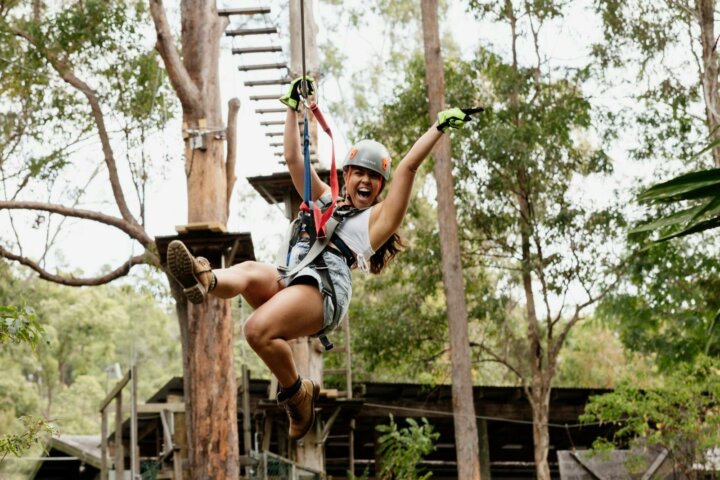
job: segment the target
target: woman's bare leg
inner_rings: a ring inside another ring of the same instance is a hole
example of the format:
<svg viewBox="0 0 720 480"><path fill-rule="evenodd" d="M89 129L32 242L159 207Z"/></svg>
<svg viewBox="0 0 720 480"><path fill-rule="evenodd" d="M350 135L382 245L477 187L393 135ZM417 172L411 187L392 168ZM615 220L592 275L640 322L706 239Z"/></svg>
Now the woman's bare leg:
<svg viewBox="0 0 720 480"><path fill-rule="evenodd" d="M282 280L278 271L275 266L252 261L247 261L228 268L213 270L217 281L216 287L210 293L218 297L226 299L242 295L253 308L257 309L283 288Z"/></svg>
<svg viewBox="0 0 720 480"><path fill-rule="evenodd" d="M298 379L298 373L288 341L297 338L317 333L323 327L323 297L316 285L299 284L283 289L270 298L255 311L245 323L244 332L246 340L278 379L280 385L285 388L292 386Z"/></svg>

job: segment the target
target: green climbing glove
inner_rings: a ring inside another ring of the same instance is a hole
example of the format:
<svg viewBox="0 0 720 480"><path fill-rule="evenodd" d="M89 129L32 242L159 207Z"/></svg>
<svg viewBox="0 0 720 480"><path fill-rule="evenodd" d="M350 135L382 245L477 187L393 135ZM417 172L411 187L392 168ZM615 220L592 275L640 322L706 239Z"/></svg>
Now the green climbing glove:
<svg viewBox="0 0 720 480"><path fill-rule="evenodd" d="M314 92L313 77L302 77L298 77L291 82L288 92L283 96L279 100L284 104L296 111L298 110L300 102L300 97L303 92L303 83L305 83L307 90L307 95L303 95L306 97L310 97Z"/></svg>
<svg viewBox="0 0 720 480"><path fill-rule="evenodd" d="M465 122L472 120L471 115L478 113L484 110L483 108L473 108L469 109L451 108L452 109L445 110L438 113L438 122L437 129L442 132L445 132L449 128L460 128L464 126Z"/></svg>

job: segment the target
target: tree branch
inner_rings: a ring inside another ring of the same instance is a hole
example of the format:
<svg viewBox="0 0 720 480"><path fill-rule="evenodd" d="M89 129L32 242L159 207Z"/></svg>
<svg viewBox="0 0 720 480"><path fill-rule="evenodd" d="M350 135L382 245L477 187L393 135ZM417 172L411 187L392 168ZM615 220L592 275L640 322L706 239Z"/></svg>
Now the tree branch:
<svg viewBox="0 0 720 480"><path fill-rule="evenodd" d="M57 65L56 69L66 83L71 85L84 94L90 105L95 122L98 129L98 133L101 140L102 148L109 175L114 198L122 217L128 222L134 225L139 225L129 209L126 202L120 181L108 133L105 125L104 118L99 101L94 91L83 81L78 78L70 68L66 67L62 62Z"/></svg>
<svg viewBox="0 0 720 480"><path fill-rule="evenodd" d="M141 243L146 248L151 248L154 244L154 240L147 234L143 228L138 225L119 218L100 213L95 211L78 209L50 203L26 201L0 201L0 211L4 209L13 210L37 210L94 221L115 227L124 232L134 239Z"/></svg>
<svg viewBox="0 0 720 480"><path fill-rule="evenodd" d="M43 46L37 44L30 34L16 27L11 27L14 33L27 41L43 55L64 81L83 94L89 103L101 142L105 162L107 166L114 198L123 219L134 225L138 225L138 223L128 208L120 182L114 156L99 100L94 90L86 83L76 76L68 62L67 58L59 58L45 50Z"/></svg>
<svg viewBox="0 0 720 480"><path fill-rule="evenodd" d="M105 284L120 277L127 275L133 266L146 263L146 259L144 255L138 255L129 259L123 264L114 270L102 276L90 278L81 278L67 277L51 273L45 270L32 260L22 256L13 254L0 246L0 256L15 261L28 267L37 272L42 279L69 286L95 286Z"/></svg>
<svg viewBox="0 0 720 480"><path fill-rule="evenodd" d="M237 153L237 117L240 106L240 99L234 98L228 102L228 117L226 133L227 144L226 161L226 172L227 192L226 196L227 208L227 215L229 216L230 201L236 180L235 169Z"/></svg>
<svg viewBox="0 0 720 480"><path fill-rule="evenodd" d="M492 359L494 361L506 367L512 372L524 383L524 377L520 370L513 365L506 359L500 356L483 344L470 341L470 347L474 347L478 348L483 352L487 353Z"/></svg>
<svg viewBox="0 0 720 480"><path fill-rule="evenodd" d="M154 22L157 35L156 48L164 63L171 83L180 100L184 112L190 115L194 114L200 117L204 116L202 112L201 93L193 81L184 65L174 44L173 37L166 16L162 0L150 0L150 12Z"/></svg>

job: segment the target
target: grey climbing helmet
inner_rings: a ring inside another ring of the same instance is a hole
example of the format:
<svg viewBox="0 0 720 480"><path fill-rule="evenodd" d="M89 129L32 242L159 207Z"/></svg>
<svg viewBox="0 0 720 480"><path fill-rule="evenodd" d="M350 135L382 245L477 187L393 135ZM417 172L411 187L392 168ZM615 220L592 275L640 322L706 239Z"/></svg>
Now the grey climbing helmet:
<svg viewBox="0 0 720 480"><path fill-rule="evenodd" d="M345 170L350 166L359 166L377 172L384 178L385 182L389 181L391 160L389 152L386 147L377 141L371 140L361 140L354 145L349 151L345 159L343 169Z"/></svg>

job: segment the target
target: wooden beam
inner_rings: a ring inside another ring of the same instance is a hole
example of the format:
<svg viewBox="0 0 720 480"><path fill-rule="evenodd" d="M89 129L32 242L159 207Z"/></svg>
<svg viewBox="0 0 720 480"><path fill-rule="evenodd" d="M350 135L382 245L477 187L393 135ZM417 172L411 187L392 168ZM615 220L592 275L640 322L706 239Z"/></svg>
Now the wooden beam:
<svg viewBox="0 0 720 480"><path fill-rule="evenodd" d="M137 404L137 413L160 413L166 411L174 413L178 413L185 412L185 403L147 403L143 404Z"/></svg>
<svg viewBox="0 0 720 480"><path fill-rule="evenodd" d="M276 27L266 27L264 28L252 28L244 29L242 28L233 30L229 30L225 32L226 36L241 36L258 35L278 33Z"/></svg>
<svg viewBox="0 0 720 480"><path fill-rule="evenodd" d="M101 403L99 410L102 414L102 412L122 389L126 385L130 379L130 371L128 371L121 380L117 383L113 389L105 398Z"/></svg>
<svg viewBox="0 0 720 480"><path fill-rule="evenodd" d="M222 16L239 15L248 15L267 14L271 12L270 7L246 7L242 8L236 8L218 9L218 15Z"/></svg>
<svg viewBox="0 0 720 480"><path fill-rule="evenodd" d="M175 227L176 232L181 234L186 233L193 231L209 231L213 232L226 233L227 229L225 225L219 222L213 221L211 222L197 222L185 225L179 225Z"/></svg>
<svg viewBox="0 0 720 480"><path fill-rule="evenodd" d="M325 424L322 431L320 440L321 444L325 443L328 437L330 431L339 414L341 410L341 407L337 407L333 412L328 420Z"/></svg>

